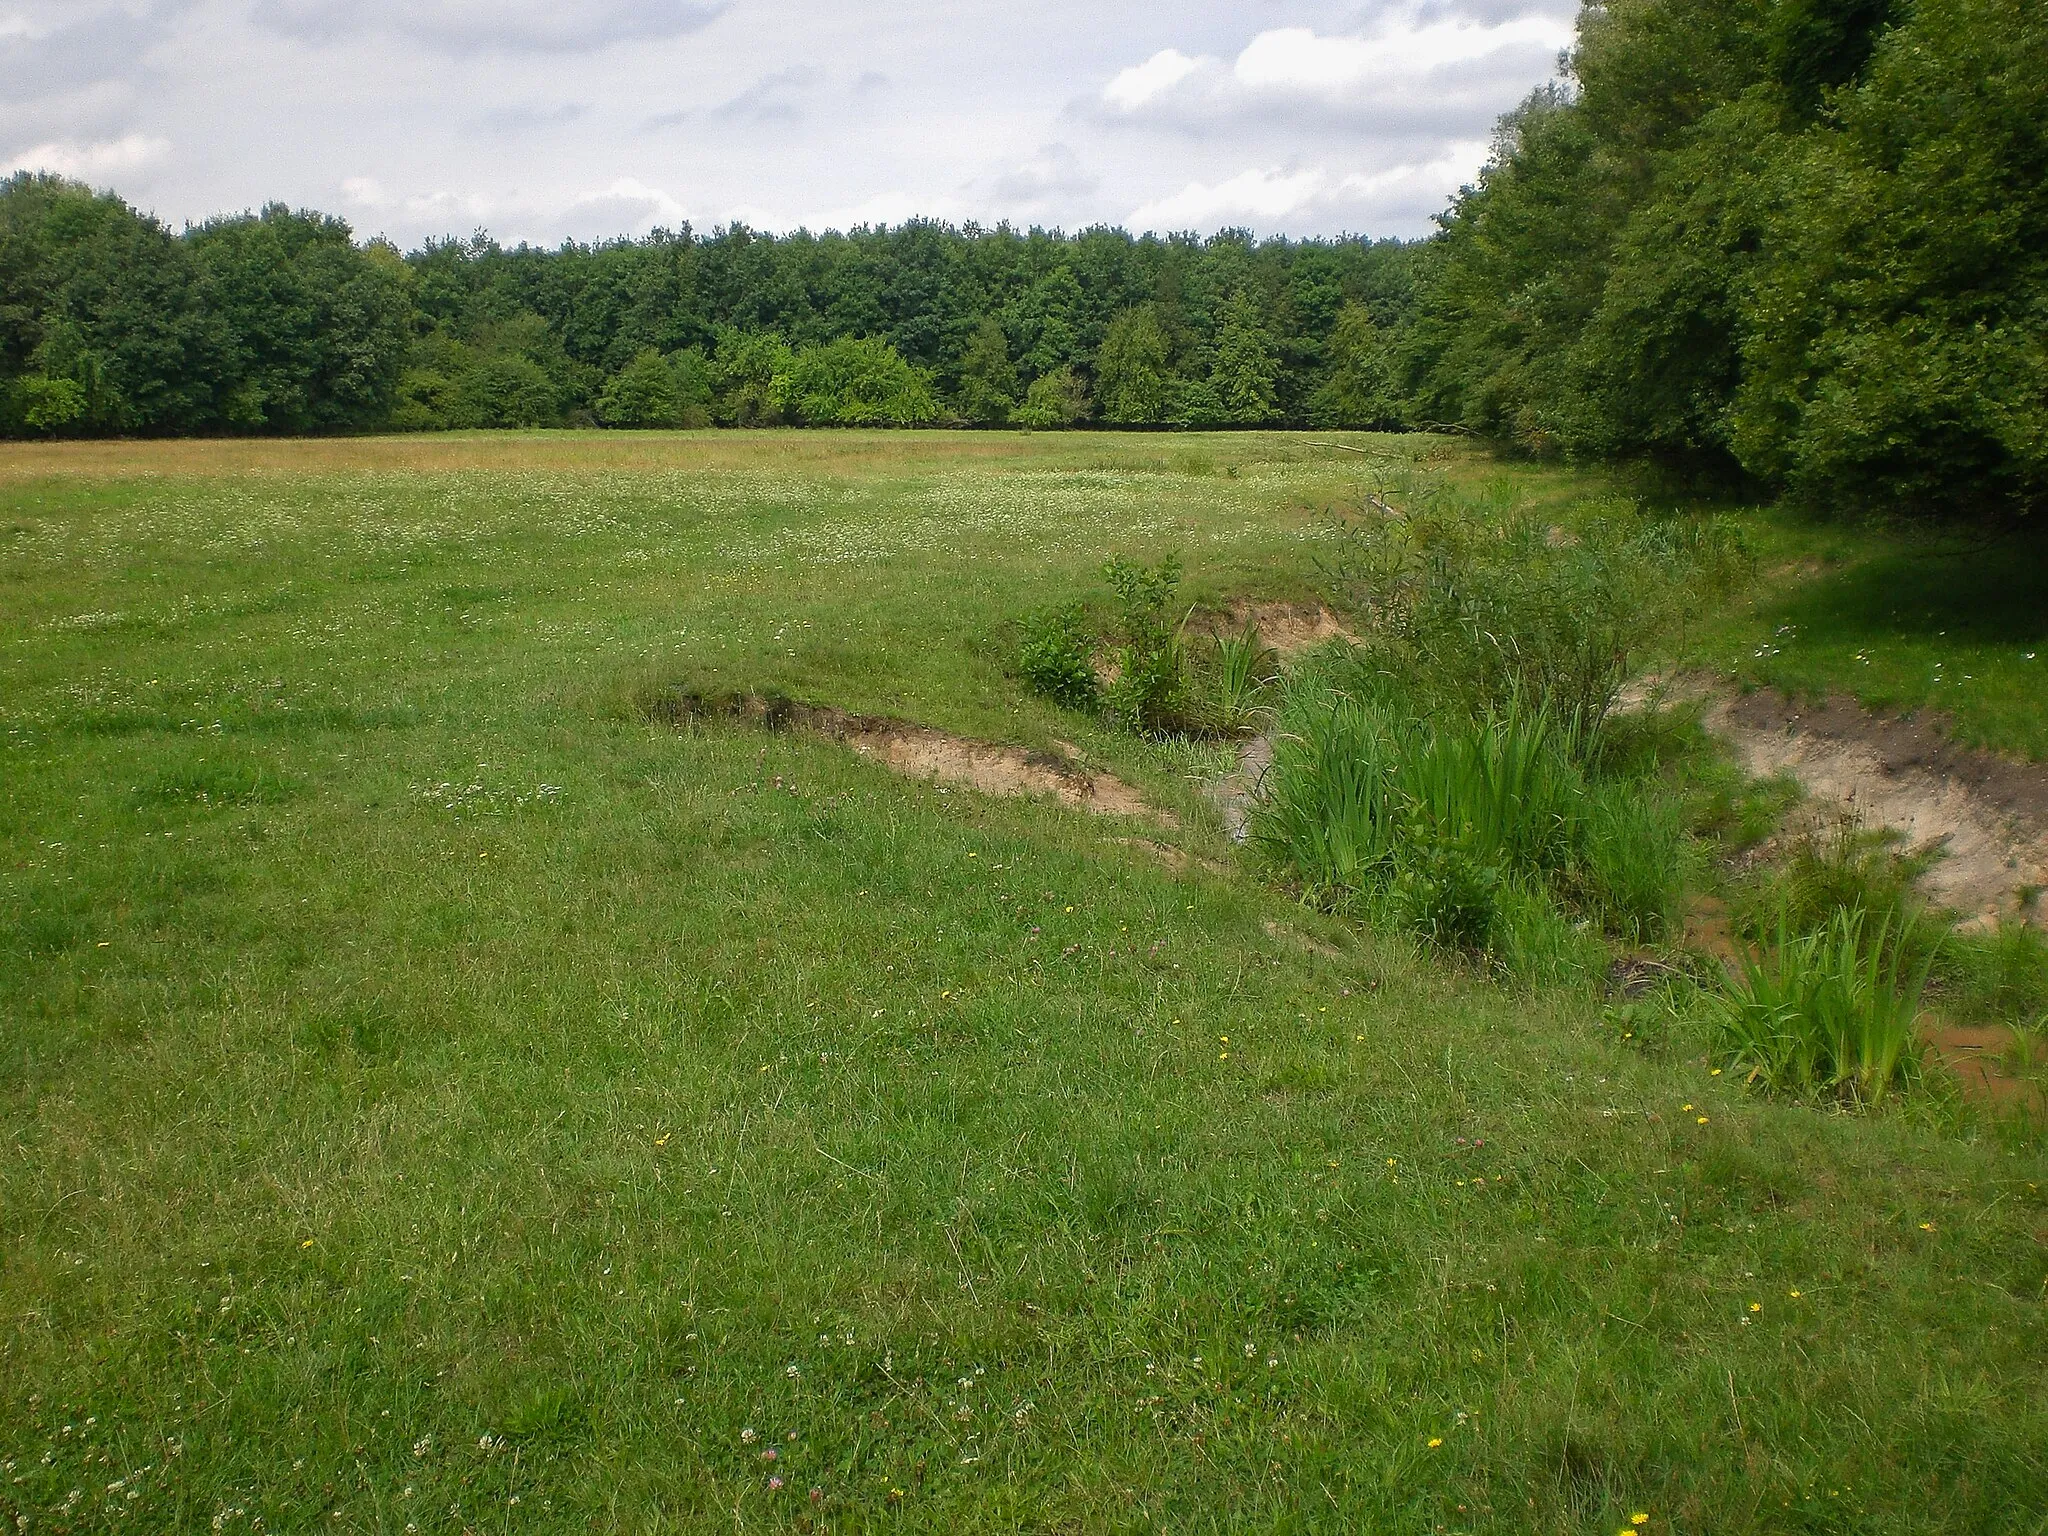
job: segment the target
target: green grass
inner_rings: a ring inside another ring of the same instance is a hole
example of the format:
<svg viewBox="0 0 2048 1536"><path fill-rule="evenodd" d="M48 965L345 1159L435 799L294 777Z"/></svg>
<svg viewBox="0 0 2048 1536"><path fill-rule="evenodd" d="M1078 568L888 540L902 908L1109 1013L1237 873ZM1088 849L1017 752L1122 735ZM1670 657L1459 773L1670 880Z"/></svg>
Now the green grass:
<svg viewBox="0 0 2048 1536"><path fill-rule="evenodd" d="M1646 1511L1653 1531L2037 1531L2048 1472L2048 1169L2035 1133L1937 1107L1852 1119L1751 1097L1700 1058L1621 1044L1588 991L1511 989L1297 907L1235 858L1186 770L1199 754L1121 736L1032 697L1004 671L1015 619L1088 587L1108 555L1188 558L1187 596L1311 591L1311 519L1351 482L1297 439L811 433L0 449L0 1511L26 1531L238 1531L1615 1531ZM1180 834L903 781L825 740L650 723L633 702L658 685L761 689L1042 747L1066 738L1180 815ZM1458 460L1457 470L1548 507L1576 482ZM1163 835L1227 869L1176 876L1126 839Z"/></svg>
<svg viewBox="0 0 2048 1536"><path fill-rule="evenodd" d="M2040 761L2048 757L2048 535L2036 529L2000 536L1818 523L1784 513L1751 519L1762 574L1752 600L1701 625L1692 638L1691 658L1750 684L1774 686L1799 696L1846 693L1873 709L1894 713L1928 712L1949 722L1956 740Z"/></svg>

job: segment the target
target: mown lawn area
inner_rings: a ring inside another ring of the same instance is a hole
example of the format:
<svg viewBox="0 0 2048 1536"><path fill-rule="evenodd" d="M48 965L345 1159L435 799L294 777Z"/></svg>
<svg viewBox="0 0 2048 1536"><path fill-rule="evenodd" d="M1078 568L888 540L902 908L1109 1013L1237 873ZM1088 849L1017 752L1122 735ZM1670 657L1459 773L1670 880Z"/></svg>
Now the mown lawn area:
<svg viewBox="0 0 2048 1536"><path fill-rule="evenodd" d="M1029 608L1091 588L1107 555L1185 557L1191 598L1314 593L1317 513L1357 491L1348 458L1293 436L725 433L0 448L0 1510L20 1532L866 1531L2039 1532L2048 1516L2048 1165L2037 1130L1930 1101L1859 1117L1755 1099L1686 1050L1622 1039L1594 988L1526 990L1307 911L1227 837L1193 780L1222 754L1119 737L1029 696L1006 672L1005 627ZM1044 749L1064 740L1178 817L1179 830L907 781L825 739L650 720L639 701L673 686L768 691ZM1408 439L1512 500L1561 507L1598 484ZM1176 875L1140 839L1194 855Z"/></svg>

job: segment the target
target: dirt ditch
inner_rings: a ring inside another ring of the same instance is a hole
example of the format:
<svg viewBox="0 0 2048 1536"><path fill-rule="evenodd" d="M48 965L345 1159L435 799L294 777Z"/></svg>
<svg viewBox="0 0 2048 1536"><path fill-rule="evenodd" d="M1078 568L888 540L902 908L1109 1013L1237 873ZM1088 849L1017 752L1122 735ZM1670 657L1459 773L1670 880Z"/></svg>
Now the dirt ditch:
<svg viewBox="0 0 2048 1536"><path fill-rule="evenodd" d="M1920 882L1929 896L1981 928L2016 919L2048 928L2040 890L2048 885L2048 768L1953 744L1929 722L1873 715L1847 699L1805 704L1772 692L1713 696L1703 717L1706 726L1732 744L1745 770L1756 777L1788 772L1820 803L1837 807L1867 827L1892 829L1911 850L1937 849L1941 855Z"/></svg>
<svg viewBox="0 0 2048 1536"><path fill-rule="evenodd" d="M772 731L802 731L838 742L904 776L961 786L998 797L1052 797L1066 805L1098 815L1142 817L1170 827L1178 824L1170 814L1151 807L1134 787L1109 774L1084 768L1079 762L1015 746L978 741L890 718L850 714L832 707L752 694L717 695L683 693L663 696L653 708L658 716L676 723L704 720L738 721Z"/></svg>

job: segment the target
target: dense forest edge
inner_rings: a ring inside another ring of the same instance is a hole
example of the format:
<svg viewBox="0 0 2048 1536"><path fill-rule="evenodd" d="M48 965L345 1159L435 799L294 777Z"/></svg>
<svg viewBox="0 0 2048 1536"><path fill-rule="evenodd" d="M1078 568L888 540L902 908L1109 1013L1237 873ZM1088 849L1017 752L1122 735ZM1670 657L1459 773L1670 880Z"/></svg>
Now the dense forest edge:
<svg viewBox="0 0 2048 1536"><path fill-rule="evenodd" d="M16 437L727 425L1451 428L1536 456L1636 460L1809 502L2011 515L2048 501L2048 70L2048 10L2025 0L1616 0L1586 6L1562 74L1502 120L1488 164L1423 241L1162 237L913 223L824 234L682 229L604 244L506 248L481 235L402 253L330 216L278 206L173 232L112 193L25 171L0 184L0 431Z"/></svg>

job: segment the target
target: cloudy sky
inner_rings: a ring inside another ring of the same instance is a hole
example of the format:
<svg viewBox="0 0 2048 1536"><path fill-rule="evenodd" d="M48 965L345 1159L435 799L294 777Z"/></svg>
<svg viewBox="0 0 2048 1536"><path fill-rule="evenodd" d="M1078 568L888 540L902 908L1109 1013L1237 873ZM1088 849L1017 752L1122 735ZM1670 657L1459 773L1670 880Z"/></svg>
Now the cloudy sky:
<svg viewBox="0 0 2048 1536"><path fill-rule="evenodd" d="M484 228L506 241L602 238L680 224L826 229L926 215L948 220L1210 232L1232 224L1280 234L1417 234L1482 163L1494 117L1552 76L1570 37L1575 0L1247 0L1160 5L1108 0L894 0L889 5L805 0L0 0L0 169L49 168L115 190L174 225L275 200L323 209L402 244Z"/></svg>

